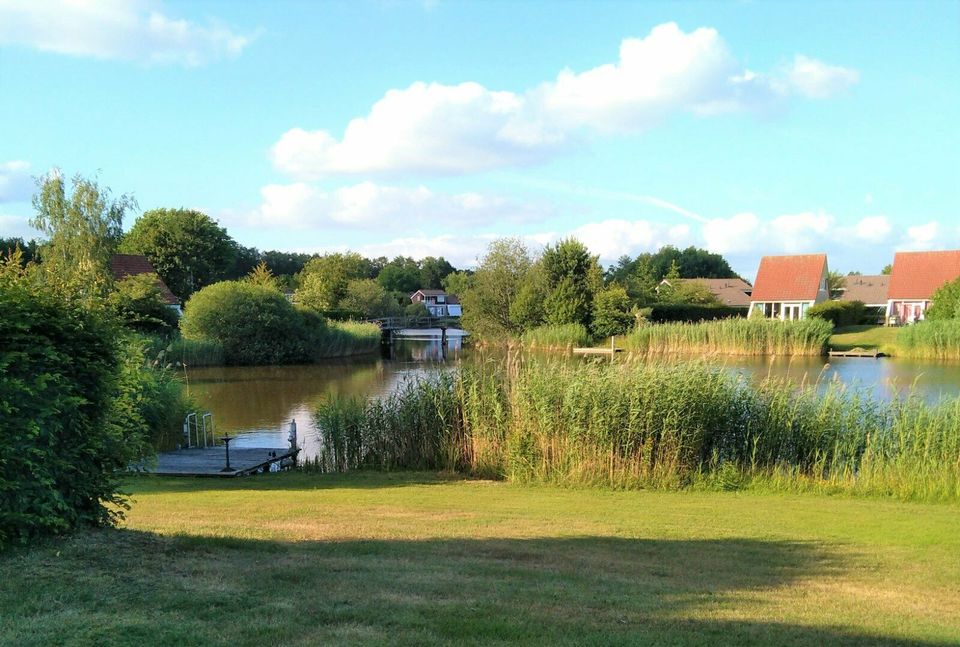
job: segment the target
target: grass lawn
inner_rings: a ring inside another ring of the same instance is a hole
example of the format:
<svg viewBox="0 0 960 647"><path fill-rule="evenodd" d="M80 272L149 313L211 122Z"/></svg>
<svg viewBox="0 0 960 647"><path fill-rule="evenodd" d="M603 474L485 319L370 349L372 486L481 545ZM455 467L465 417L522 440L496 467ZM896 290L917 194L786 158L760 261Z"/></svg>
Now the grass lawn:
<svg viewBox="0 0 960 647"><path fill-rule="evenodd" d="M867 349L878 349L886 354L895 356L897 352L896 341L899 328L894 327L862 325L837 328L831 336L828 342L829 347L834 350L849 350L859 347Z"/></svg>
<svg viewBox="0 0 960 647"><path fill-rule="evenodd" d="M960 508L874 499L729 493L575 490L445 478L429 474L359 474L349 476L282 474L235 480L138 478L130 483L134 504L122 529L85 531L0 557L0 644L178 645L367 644L572 644L943 645L960 643Z"/></svg>

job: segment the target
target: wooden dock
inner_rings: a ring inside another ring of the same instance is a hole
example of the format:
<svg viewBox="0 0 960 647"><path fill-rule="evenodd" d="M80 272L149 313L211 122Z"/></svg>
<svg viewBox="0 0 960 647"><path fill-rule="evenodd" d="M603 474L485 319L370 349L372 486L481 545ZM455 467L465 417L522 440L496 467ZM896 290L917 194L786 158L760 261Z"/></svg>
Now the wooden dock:
<svg viewBox="0 0 960 647"><path fill-rule="evenodd" d="M830 350L827 354L831 357L847 357L870 358L876 358L884 356L878 349L866 349L859 347L848 350Z"/></svg>
<svg viewBox="0 0 960 647"><path fill-rule="evenodd" d="M232 470L224 471L226 454L224 446L219 445L214 447L179 449L158 454L156 464L137 466L142 471L156 475L175 476L231 477L253 474L262 471L270 471L272 464L284 466L292 464L299 449L230 447L230 463Z"/></svg>
<svg viewBox="0 0 960 647"><path fill-rule="evenodd" d="M608 356L623 351L623 349L617 348L612 349L610 348L573 348L572 351L574 355L599 355Z"/></svg>

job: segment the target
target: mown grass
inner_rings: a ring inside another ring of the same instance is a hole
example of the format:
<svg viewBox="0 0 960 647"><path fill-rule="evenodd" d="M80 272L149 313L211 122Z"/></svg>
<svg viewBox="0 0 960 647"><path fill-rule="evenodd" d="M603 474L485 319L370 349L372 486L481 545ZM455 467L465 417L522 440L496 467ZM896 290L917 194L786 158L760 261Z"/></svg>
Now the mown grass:
<svg viewBox="0 0 960 647"><path fill-rule="evenodd" d="M927 320L900 328L896 339L899 355L906 357L929 359L944 359L955 360L960 359L960 320Z"/></svg>
<svg viewBox="0 0 960 647"><path fill-rule="evenodd" d="M619 346L631 352L647 355L685 354L748 355L819 355L824 354L833 326L824 320L813 318L796 321L784 322L759 318L736 318L716 321L695 323L668 323L640 326L617 342Z"/></svg>
<svg viewBox="0 0 960 647"><path fill-rule="evenodd" d="M894 356L900 354L897 345L898 329L893 327L870 325L857 325L844 327L835 329L828 342L831 349L844 351L851 350L855 348L876 349L887 355Z"/></svg>
<svg viewBox="0 0 960 647"><path fill-rule="evenodd" d="M960 397L931 405L917 395L884 403L835 383L798 385L770 379L758 383L702 363L674 363L545 362L514 355L508 366L490 363L407 383L389 397L371 402L338 399L319 405L316 415L324 449L313 468L325 471L364 468L393 469L444 469L513 481L626 488L750 489L855 493L922 500L960 500Z"/></svg>
<svg viewBox="0 0 960 647"><path fill-rule="evenodd" d="M557 489L484 481L465 481L421 473L351 475L285 474L234 480L136 478L130 483L134 504L122 529L89 531L0 556L0 643L14 645L155 645L372 644L415 645L528 644L557 645L948 645L960 638L960 519L956 507L834 497Z"/></svg>
<svg viewBox="0 0 960 647"><path fill-rule="evenodd" d="M589 346L591 342L591 338L585 326L575 323L560 325L545 325L524 332L521 338L521 342L524 346L534 349L565 349Z"/></svg>

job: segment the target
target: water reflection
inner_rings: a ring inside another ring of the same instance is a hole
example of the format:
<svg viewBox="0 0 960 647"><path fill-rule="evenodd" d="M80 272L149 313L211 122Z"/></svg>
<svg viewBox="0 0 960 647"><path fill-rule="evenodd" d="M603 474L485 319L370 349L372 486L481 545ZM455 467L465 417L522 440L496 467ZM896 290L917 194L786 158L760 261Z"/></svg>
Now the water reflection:
<svg viewBox="0 0 960 647"><path fill-rule="evenodd" d="M393 391L401 381L422 373L452 365L457 361L485 361L500 357L500 351L465 351L460 338L451 336L444 345L438 337L399 339L380 356L370 356L306 366L272 367L231 367L190 369L188 376L190 394L202 410L213 412L217 434L239 435L235 446L286 447L286 425L292 419L296 421L304 456L313 457L318 449L318 436L311 416L318 403L333 396L375 397ZM875 398L888 399L914 388L931 401L960 395L960 363L881 359L837 358L806 357L784 358L739 357L716 360L729 369L760 378L770 376L812 383L833 380L868 390ZM584 361L569 357L567 361Z"/></svg>

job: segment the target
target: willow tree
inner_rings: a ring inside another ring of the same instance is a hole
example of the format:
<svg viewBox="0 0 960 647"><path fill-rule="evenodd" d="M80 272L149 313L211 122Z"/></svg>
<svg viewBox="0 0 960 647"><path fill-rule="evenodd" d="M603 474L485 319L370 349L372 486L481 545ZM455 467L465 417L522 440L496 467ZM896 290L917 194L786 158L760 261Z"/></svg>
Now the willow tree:
<svg viewBox="0 0 960 647"><path fill-rule="evenodd" d="M73 298L96 301L107 295L111 288L110 257L116 248L122 233L122 221L126 211L137 208L136 202L131 195L125 194L113 200L109 187L101 187L95 179L85 178L78 174L73 177L69 191L61 170L55 169L37 180L38 191L31 200L36 213L29 223L48 237L39 249L40 267L44 282L57 292Z"/></svg>

